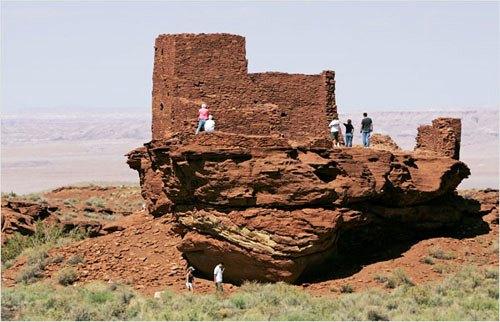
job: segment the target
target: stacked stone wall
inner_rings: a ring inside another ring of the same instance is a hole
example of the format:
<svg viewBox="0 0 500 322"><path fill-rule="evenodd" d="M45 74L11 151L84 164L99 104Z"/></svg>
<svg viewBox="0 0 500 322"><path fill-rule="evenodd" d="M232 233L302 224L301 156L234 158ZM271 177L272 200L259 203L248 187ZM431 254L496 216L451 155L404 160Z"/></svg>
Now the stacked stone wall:
<svg viewBox="0 0 500 322"><path fill-rule="evenodd" d="M168 137L174 133L193 134L197 123L197 112L201 103L207 103L216 121L218 131L251 135L280 135L286 138L301 142L328 135L328 122L337 111L334 93L335 88L334 73L329 71L316 75L291 74L271 72L248 74L244 37L226 34L179 34L177 35L162 35L157 38L155 46L155 59L153 77L153 139L160 139Z"/></svg>
<svg viewBox="0 0 500 322"><path fill-rule="evenodd" d="M432 121L432 125L423 125L418 128L418 132L416 140L416 150L425 150L434 152L439 155L450 157L459 161L461 137L461 120L457 118L438 118Z"/></svg>

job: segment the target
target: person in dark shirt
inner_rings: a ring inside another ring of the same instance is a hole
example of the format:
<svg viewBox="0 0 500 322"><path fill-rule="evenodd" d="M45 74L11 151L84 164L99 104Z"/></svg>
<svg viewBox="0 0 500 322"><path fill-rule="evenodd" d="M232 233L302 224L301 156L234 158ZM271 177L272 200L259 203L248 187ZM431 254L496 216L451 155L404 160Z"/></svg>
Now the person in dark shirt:
<svg viewBox="0 0 500 322"><path fill-rule="evenodd" d="M345 139L345 143L346 147L352 147L353 133L353 131L354 127L353 127L351 119L349 119L348 118L347 123L343 123L346 129Z"/></svg>
<svg viewBox="0 0 500 322"><path fill-rule="evenodd" d="M365 147L369 147L370 143L370 135L373 130L373 124L372 119L368 117L367 112L363 113L363 117L361 124L361 130L363 146Z"/></svg>

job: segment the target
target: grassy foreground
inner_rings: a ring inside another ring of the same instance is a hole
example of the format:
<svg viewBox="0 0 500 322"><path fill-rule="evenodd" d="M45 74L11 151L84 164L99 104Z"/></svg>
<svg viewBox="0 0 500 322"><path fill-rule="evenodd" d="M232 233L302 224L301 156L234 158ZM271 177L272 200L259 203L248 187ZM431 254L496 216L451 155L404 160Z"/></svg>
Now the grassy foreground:
<svg viewBox="0 0 500 322"><path fill-rule="evenodd" d="M83 286L63 286L41 282L30 285L20 285L13 288L2 288L2 300L1 307L3 320L211 320L389 320L497 320L499 311L498 269L489 269L483 270L467 266L460 272L437 284L414 286L405 283L391 291L375 290L359 293L344 294L338 297L315 297L295 287L281 283L273 284L263 284L247 283L237 292L229 296L205 295L184 293L174 294L166 291L160 299L147 298L122 285L90 284Z"/></svg>

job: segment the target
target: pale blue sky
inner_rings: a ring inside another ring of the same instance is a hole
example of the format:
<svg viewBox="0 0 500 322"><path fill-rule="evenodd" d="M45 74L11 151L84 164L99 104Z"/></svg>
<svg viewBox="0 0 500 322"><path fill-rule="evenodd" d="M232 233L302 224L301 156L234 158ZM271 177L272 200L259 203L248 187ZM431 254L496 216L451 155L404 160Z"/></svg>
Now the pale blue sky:
<svg viewBox="0 0 500 322"><path fill-rule="evenodd" d="M107 110L133 109L146 112L150 110L154 38L159 34L189 32L225 32L243 35L247 40L247 54L250 72L277 71L300 73L318 73L325 69L335 69L337 77L337 102L342 112L348 109L384 110L388 109L499 108L499 2L480 3L456 2L238 2L118 2L3 2L1 15L2 21L1 100L4 113L49 108L73 110L87 108Z"/></svg>

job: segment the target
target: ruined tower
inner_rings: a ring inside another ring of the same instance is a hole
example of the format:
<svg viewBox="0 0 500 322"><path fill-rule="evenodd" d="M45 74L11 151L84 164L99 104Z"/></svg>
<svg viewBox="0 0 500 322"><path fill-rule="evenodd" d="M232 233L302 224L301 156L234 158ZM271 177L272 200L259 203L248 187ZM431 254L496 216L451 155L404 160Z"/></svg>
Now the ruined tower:
<svg viewBox="0 0 500 322"><path fill-rule="evenodd" d="M178 34L174 35L160 35L156 40L153 79L153 120L152 125L153 139L164 139L175 133L190 135L194 133L197 121L197 111L202 103L207 103L217 123L217 131L253 135L267 135L278 134L295 141L327 136L328 130L328 123L337 111L335 100L335 75L333 71L326 71L316 75L290 74L274 72L258 73L248 73L244 37L230 34Z"/></svg>

